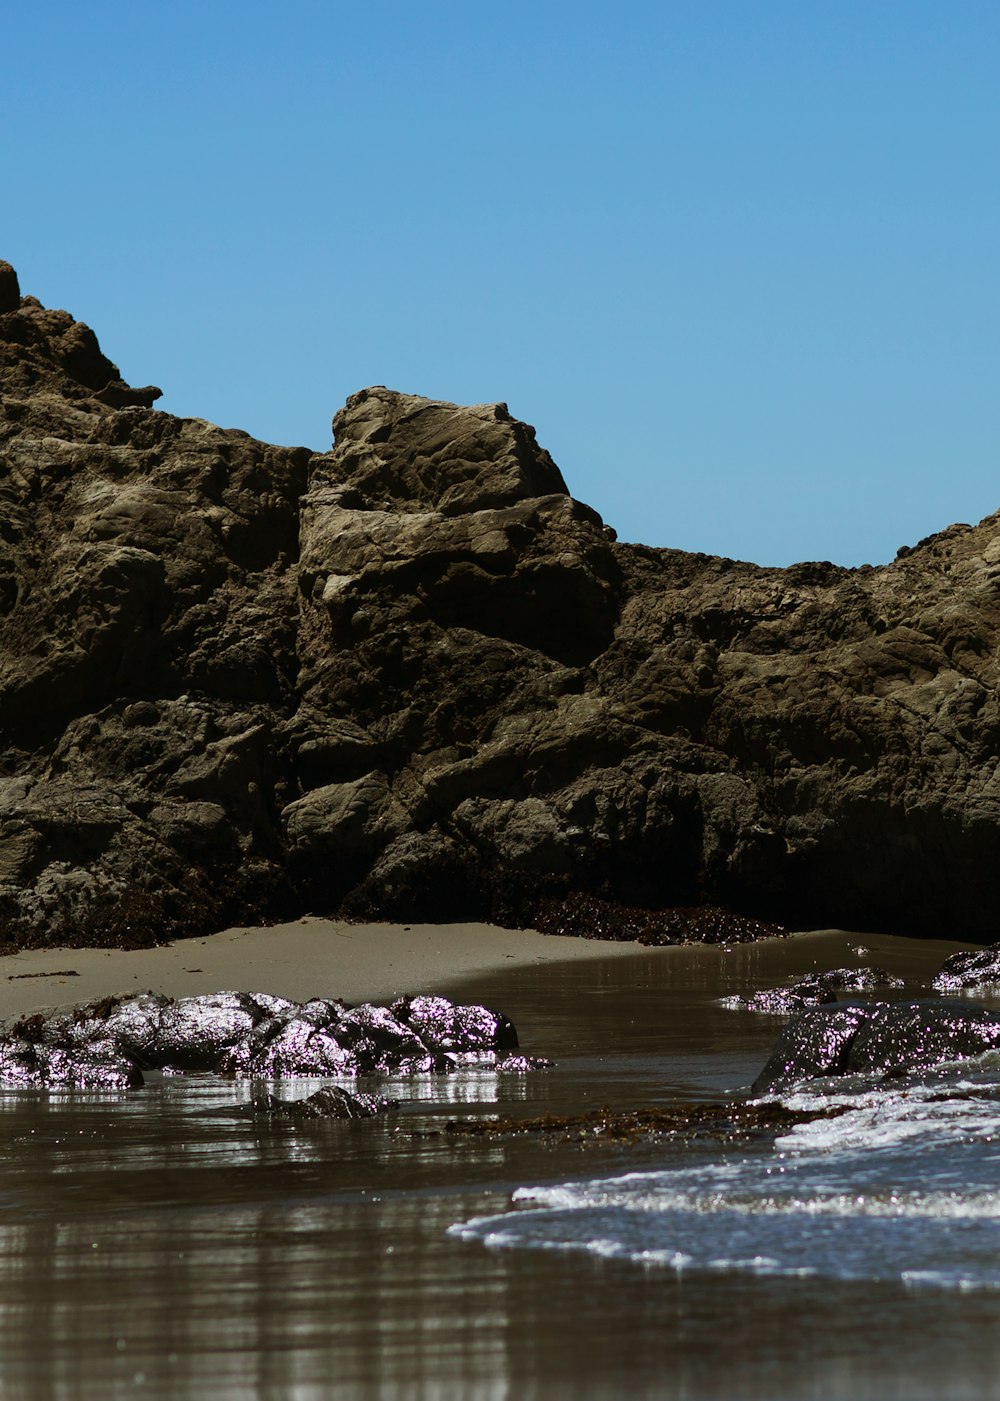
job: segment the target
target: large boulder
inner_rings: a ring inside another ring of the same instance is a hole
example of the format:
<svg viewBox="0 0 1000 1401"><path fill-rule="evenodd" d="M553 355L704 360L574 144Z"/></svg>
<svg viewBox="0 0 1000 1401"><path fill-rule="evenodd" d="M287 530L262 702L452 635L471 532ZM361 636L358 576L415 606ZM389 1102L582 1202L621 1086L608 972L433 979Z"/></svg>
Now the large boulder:
<svg viewBox="0 0 1000 1401"><path fill-rule="evenodd" d="M994 781L1000 732L1000 518L950 527L877 570L808 562L785 570L617 542L596 512L572 499L554 462L503 404L461 407L375 387L353 396L335 418L331 452L277 446L153 409L156 388L128 386L89 328L21 293L15 272L0 264L0 939L9 943L143 941L306 908L388 916L534 918L541 900L585 892L634 906L679 906L709 900L770 919L986 936L1000 895L1000 791Z"/></svg>
<svg viewBox="0 0 1000 1401"><path fill-rule="evenodd" d="M813 1008L800 1013L782 1032L769 1059L751 1087L751 1095L769 1095L804 1081L850 1075L879 1079L926 1071L944 1062L961 1061L1000 1047L1000 1013L982 1007L940 999L913 1002L853 1004Z"/></svg>

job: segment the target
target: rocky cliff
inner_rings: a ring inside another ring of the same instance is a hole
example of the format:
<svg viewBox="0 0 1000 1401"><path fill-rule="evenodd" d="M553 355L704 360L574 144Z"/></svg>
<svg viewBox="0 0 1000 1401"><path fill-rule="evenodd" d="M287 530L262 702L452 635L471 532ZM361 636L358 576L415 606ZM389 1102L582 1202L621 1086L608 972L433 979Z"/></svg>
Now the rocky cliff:
<svg viewBox="0 0 1000 1401"><path fill-rule="evenodd" d="M572 499L554 462L502 403L463 408L374 387L354 395L335 417L332 452L280 447L154 409L158 389L128 387L86 326L21 294L13 269L0 264L0 933L9 943L156 936L303 908L408 916L497 915L529 919L542 896L589 890L632 905L670 906L708 899L789 921L993 936L1000 885L1000 807L997 633L1000 622L1000 518L949 528L884 567L849 570L814 562L778 571L709 556L620 544L594 511Z"/></svg>

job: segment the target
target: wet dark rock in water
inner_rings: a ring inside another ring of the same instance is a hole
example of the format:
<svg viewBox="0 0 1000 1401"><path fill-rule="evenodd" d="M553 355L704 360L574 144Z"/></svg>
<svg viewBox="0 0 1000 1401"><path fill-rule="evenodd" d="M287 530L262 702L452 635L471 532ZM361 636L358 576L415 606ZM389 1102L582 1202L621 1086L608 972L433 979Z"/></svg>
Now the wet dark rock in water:
<svg viewBox="0 0 1000 1401"><path fill-rule="evenodd" d="M748 995L732 995L720 999L721 1005L733 1010L745 1010L773 1016L788 1016L809 1006L835 1003L837 999L834 985L822 975L811 975L787 986L763 989Z"/></svg>
<svg viewBox="0 0 1000 1401"><path fill-rule="evenodd" d="M1000 714L1000 597L995 582L1000 516L941 530L877 569L808 561L783 569L618 541L596 512L575 499L533 430L500 403L460 406L374 386L353 394L335 416L330 451L278 446L154 408L155 387L127 385L90 328L22 293L12 267L0 265L0 946L149 945L171 937L308 911L383 918L482 919L641 942L743 941L794 923L990 937L1000 896L1000 796L992 779ZM630 407L612 400L594 408L607 424Z"/></svg>
<svg viewBox="0 0 1000 1401"><path fill-rule="evenodd" d="M254 1115L297 1120L330 1119L356 1119L373 1117L394 1107L395 1102L379 1095L348 1091L338 1086L324 1086L310 1096L299 1099L289 1100L267 1093L255 1097L252 1104Z"/></svg>
<svg viewBox="0 0 1000 1401"><path fill-rule="evenodd" d="M765 1067L751 1086L751 1095L767 1095L802 1081L831 1076L855 1075L878 1078L922 1072L944 1062L964 1060L1000 1046L1000 1013L968 1005L937 1000L920 1002L845 1004L833 1008L821 1007L802 1012L783 1030Z"/></svg>
<svg viewBox="0 0 1000 1401"><path fill-rule="evenodd" d="M501 1053L518 1044L515 1029L505 1016L481 1005L457 1005L442 997L404 997L390 1007L366 1004L352 1008L338 999L313 999L300 1004L262 993L223 992L175 1000L149 993L126 998L112 997L45 1016L38 1014L16 1020L0 1035L0 1086L38 1087L48 1085L127 1087L142 1084L142 1069L218 1073L244 1078L349 1077L375 1073L397 1077L448 1073L475 1065L519 1074L549 1063L527 1057L501 1059Z"/></svg>
<svg viewBox="0 0 1000 1401"><path fill-rule="evenodd" d="M829 970L819 976L836 990L850 992L873 991L881 987L890 988L899 988L904 986L904 980L889 973L884 969L877 967L861 967L859 968L842 968Z"/></svg>
<svg viewBox="0 0 1000 1401"><path fill-rule="evenodd" d="M957 991L973 987L1000 984L1000 943L993 943L985 949L955 954L946 959L940 971L933 980L933 986L940 991Z"/></svg>
<svg viewBox="0 0 1000 1401"><path fill-rule="evenodd" d="M843 968L806 976L789 985L760 990L748 995L734 995L720 999L721 1005L733 1010L745 1010L773 1016L790 1016L807 1007L836 1004L838 990L850 993L874 991L884 987L902 987L904 982L883 969L871 967L854 969Z"/></svg>
<svg viewBox="0 0 1000 1401"><path fill-rule="evenodd" d="M550 1059L543 1057L516 1055L510 1055L496 1061L495 1068L498 1073L509 1074L526 1074L538 1069L550 1068L554 1064Z"/></svg>

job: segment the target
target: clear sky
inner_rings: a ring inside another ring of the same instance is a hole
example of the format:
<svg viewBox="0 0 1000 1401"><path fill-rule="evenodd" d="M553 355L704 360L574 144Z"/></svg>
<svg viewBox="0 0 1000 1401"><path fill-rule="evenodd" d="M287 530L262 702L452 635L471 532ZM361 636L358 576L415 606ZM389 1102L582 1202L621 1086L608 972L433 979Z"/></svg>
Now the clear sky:
<svg viewBox="0 0 1000 1401"><path fill-rule="evenodd" d="M462 403L501 399L536 427L576 495L596 507L623 538L780 564L803 558L876 563L953 520L974 521L1000 507L1000 6L993 0L470 0L174 0L161 4L37 0L4 8L0 89L0 255L17 266L23 289L90 322L129 381L162 385L161 407L241 428L272 441L328 447L330 415L350 393L372 382Z"/></svg>

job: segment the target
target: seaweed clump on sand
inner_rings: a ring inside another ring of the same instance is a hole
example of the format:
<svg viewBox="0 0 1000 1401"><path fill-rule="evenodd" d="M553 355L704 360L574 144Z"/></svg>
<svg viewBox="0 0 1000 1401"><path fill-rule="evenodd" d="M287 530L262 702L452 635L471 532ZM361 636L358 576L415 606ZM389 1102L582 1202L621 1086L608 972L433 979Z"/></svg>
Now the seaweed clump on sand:
<svg viewBox="0 0 1000 1401"><path fill-rule="evenodd" d="M719 905L682 906L656 910L624 905L587 893L574 893L562 897L545 899L538 906L534 922L537 929L544 933L623 942L632 941L649 946L661 946L698 943L727 944L751 942L766 937L786 937L790 931L783 926L740 914Z"/></svg>
<svg viewBox="0 0 1000 1401"><path fill-rule="evenodd" d="M422 1136L442 1134L470 1137L503 1137L535 1135L562 1142L619 1144L640 1142L669 1135L691 1141L707 1140L729 1143L772 1137L800 1124L822 1118L832 1118L846 1112L843 1106L807 1111L789 1109L777 1101L760 1102L684 1102L665 1107L646 1107L621 1111L604 1107L572 1115L546 1115L535 1117L498 1117L448 1120L441 1130L422 1131Z"/></svg>

